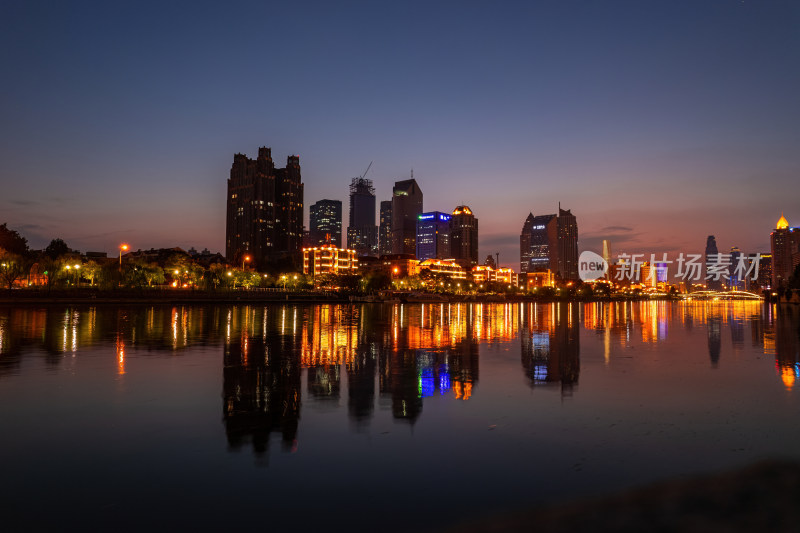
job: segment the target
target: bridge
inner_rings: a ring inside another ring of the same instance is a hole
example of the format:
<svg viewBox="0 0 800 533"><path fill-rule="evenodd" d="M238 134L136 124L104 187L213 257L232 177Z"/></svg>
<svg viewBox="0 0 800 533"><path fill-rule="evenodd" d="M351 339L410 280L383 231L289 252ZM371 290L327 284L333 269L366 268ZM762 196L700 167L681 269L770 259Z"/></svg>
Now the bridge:
<svg viewBox="0 0 800 533"><path fill-rule="evenodd" d="M760 301L764 300L764 297L756 293L745 291L722 291L704 290L681 295L684 300L730 300L739 301L743 300L748 301Z"/></svg>

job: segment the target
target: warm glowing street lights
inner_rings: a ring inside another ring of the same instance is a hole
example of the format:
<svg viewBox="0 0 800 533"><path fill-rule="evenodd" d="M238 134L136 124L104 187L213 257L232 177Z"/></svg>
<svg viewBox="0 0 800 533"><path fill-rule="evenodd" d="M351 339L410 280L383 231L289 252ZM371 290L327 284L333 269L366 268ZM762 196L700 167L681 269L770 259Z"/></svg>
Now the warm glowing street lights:
<svg viewBox="0 0 800 533"><path fill-rule="evenodd" d="M245 263L251 261L251 257L249 255L245 255L243 258L242 266L242 270L245 270Z"/></svg>
<svg viewBox="0 0 800 533"><path fill-rule="evenodd" d="M287 276L286 275L282 275L281 278L283 281L283 289L285 292L286 288L286 280Z"/></svg>
<svg viewBox="0 0 800 533"><path fill-rule="evenodd" d="M119 267L121 272L122 266L122 256L123 252L125 252L129 249L129 245L125 243L121 243L119 247L120 252L119 253Z"/></svg>

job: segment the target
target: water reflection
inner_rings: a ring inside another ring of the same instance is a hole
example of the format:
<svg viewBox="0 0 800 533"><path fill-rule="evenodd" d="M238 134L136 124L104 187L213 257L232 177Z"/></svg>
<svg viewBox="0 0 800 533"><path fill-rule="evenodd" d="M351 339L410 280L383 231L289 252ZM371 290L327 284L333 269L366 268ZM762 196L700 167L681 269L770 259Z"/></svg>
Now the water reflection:
<svg viewBox="0 0 800 533"><path fill-rule="evenodd" d="M272 434L278 435L285 451L296 447L303 402L320 410L345 407L355 430L367 428L380 411L400 422L415 424L429 400L468 402L480 395L481 353L494 347L521 351L521 372L531 388L557 390L563 395L575 394L581 371L581 346L590 344L603 365L613 365L627 348L643 345L656 347L677 336L683 344L697 349L715 368L725 365L729 355L744 350L749 328L750 345L775 359L777 384L791 390L800 376L800 307L776 307L753 302L626 302L622 303L497 304L194 306L50 307L0 308L0 380L23 373L22 359L39 355L47 368L58 368L65 359L79 357L84 350L97 349L113 352L116 379L124 379L135 371L130 358L155 354L180 355L200 346L222 351L223 422L230 449L251 448L258 454L267 452Z"/></svg>
<svg viewBox="0 0 800 533"><path fill-rule="evenodd" d="M571 395L572 387L577 384L580 371L579 345L580 309L579 304L554 303L542 306L534 304L523 305L521 309L522 322L521 335L521 343L522 365L532 387L543 385L558 384L563 395ZM589 313L595 312L594 307L589 307ZM600 327L596 322L594 327Z"/></svg>

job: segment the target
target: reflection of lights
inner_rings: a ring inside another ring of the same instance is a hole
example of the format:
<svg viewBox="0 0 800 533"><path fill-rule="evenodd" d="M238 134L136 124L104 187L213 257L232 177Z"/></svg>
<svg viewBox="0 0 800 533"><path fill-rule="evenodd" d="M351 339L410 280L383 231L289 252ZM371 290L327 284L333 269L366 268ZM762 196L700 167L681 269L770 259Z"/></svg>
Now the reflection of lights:
<svg viewBox="0 0 800 533"><path fill-rule="evenodd" d="M783 366L781 369L781 379L787 389L791 389L793 386L797 377L794 368L790 366Z"/></svg>

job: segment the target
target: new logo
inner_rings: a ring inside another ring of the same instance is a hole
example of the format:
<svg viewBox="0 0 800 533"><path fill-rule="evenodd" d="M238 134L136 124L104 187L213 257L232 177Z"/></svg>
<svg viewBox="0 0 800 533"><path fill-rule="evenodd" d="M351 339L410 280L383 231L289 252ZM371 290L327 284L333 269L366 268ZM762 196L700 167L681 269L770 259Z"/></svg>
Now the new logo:
<svg viewBox="0 0 800 533"><path fill-rule="evenodd" d="M590 251L583 251L579 258L579 267L578 271L580 279L584 281L593 281L601 278L607 273L609 268L608 263L604 260L602 256Z"/></svg>

